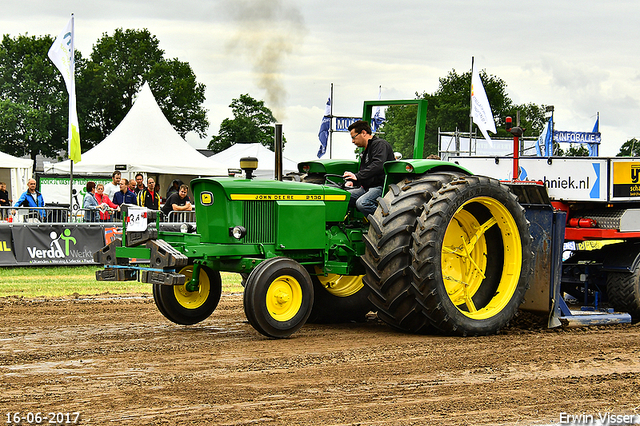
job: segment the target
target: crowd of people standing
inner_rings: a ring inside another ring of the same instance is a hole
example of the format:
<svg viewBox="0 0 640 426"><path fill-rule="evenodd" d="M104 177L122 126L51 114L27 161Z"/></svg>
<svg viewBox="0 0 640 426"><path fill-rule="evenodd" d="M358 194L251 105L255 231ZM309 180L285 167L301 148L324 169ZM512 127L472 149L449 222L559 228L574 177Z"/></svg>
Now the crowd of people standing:
<svg viewBox="0 0 640 426"><path fill-rule="evenodd" d="M171 211L192 211L193 207L187 193L189 188L177 179L173 181L166 194L165 203L161 206L163 200L159 192L159 187L153 177L148 177L145 185L143 173L139 173L131 180L122 177L120 171L113 171L112 176L112 181L106 184L89 181L84 188L86 192L82 201L85 222L106 222L119 219L120 208L122 204L137 205L152 210L161 210L167 218ZM28 189L20 197L13 207L45 207L44 197L36 188L36 180L30 178L27 185ZM11 206L5 184L0 181L0 206ZM40 217L41 221L45 221L46 215L45 209L30 209ZM0 208L0 215L6 216L7 212Z"/></svg>

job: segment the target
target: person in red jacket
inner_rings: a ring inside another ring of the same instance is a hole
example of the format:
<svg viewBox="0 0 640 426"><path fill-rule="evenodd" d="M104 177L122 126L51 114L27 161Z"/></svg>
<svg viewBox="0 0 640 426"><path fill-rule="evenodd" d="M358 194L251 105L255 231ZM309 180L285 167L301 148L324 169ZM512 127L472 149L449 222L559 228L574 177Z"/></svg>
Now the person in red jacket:
<svg viewBox="0 0 640 426"><path fill-rule="evenodd" d="M106 205L112 209L119 211L119 206L113 203L109 198L104 192L104 186L102 183L98 183L96 187L96 191L94 195L99 206L100 205ZM100 222L107 222L111 220L111 213L108 211L104 211L100 210Z"/></svg>

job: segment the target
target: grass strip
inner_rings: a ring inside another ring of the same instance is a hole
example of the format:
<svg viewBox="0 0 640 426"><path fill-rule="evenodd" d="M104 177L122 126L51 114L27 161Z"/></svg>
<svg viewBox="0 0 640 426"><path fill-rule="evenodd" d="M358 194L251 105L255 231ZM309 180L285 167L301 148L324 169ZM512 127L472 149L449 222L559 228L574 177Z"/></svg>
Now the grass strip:
<svg viewBox="0 0 640 426"><path fill-rule="evenodd" d="M103 268L98 266L70 266L68 267L6 267L0 268L0 297L7 297L11 296L28 298L37 297L57 297L81 295L147 293L153 292L150 284L133 281L95 281L95 271ZM223 293L238 293L243 291L240 274L221 272Z"/></svg>

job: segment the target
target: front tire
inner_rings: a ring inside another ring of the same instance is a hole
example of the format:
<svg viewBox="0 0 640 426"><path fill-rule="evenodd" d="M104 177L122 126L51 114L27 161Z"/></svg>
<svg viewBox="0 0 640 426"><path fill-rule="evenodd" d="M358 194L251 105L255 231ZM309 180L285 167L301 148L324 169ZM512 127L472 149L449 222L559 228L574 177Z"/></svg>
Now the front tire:
<svg viewBox="0 0 640 426"><path fill-rule="evenodd" d="M259 332L267 337L278 338L288 337L302 327L306 322L310 315L314 300L312 281L307 271L297 262L291 259L283 257L276 257L265 260L254 269L246 280L243 299L245 313L250 324Z"/></svg>
<svg viewBox="0 0 640 426"><path fill-rule="evenodd" d="M532 241L524 210L510 190L495 179L477 176L468 176L448 183L434 195L420 217L413 237L415 258L412 269L414 286L418 292L419 304L425 307L425 313L436 328L445 334L468 335L484 335L496 333L510 321L524 298L533 264Z"/></svg>
<svg viewBox="0 0 640 426"><path fill-rule="evenodd" d="M153 293L155 303L161 313L172 322L183 325L190 325L203 321L213 313L219 302L222 290L222 282L220 273L205 266L199 266L199 287L197 291L191 292L187 291L186 285L192 279L193 265L187 265L178 272L186 277L185 284L172 286L168 285L154 284Z"/></svg>

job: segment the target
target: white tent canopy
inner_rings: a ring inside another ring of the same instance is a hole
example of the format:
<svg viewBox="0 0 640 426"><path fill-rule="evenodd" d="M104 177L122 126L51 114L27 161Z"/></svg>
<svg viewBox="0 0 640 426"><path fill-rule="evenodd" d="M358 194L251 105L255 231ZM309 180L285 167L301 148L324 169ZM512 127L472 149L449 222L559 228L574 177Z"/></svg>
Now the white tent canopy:
<svg viewBox="0 0 640 426"><path fill-rule="evenodd" d="M145 83L138 95L131 109L119 125L100 143L88 151L82 154L81 161L73 165L73 174L111 175L117 165L126 166L126 172L154 173L172 175L208 176L217 175L227 175L227 167L201 154L181 137L170 124L159 107L147 83ZM54 164L48 173L70 173L70 160Z"/></svg>
<svg viewBox="0 0 640 426"><path fill-rule="evenodd" d="M260 143L236 143L227 149L210 157L208 160L224 164L227 164L229 168L239 168L240 159L244 157L254 157L258 159L258 168L253 174L258 178L275 178L275 153ZM283 156L283 173L297 171L297 163Z"/></svg>
<svg viewBox="0 0 640 426"><path fill-rule="evenodd" d="M7 185L7 189L10 199L17 200L22 193L27 190L27 182L32 177L33 169L33 161L30 159L23 159L15 157L5 153L0 152L0 182L5 182Z"/></svg>

